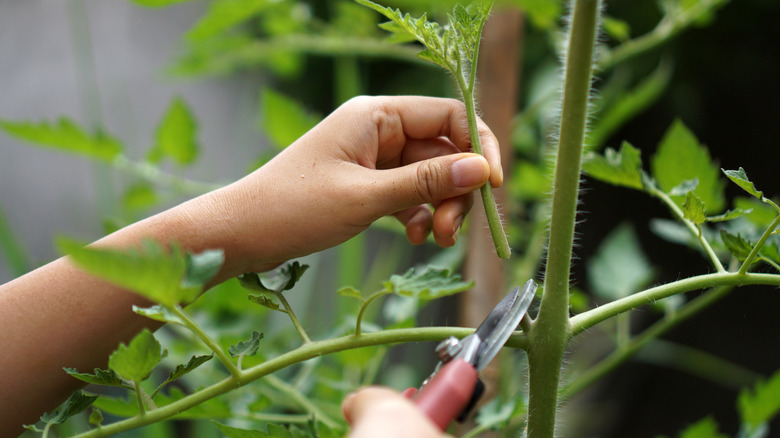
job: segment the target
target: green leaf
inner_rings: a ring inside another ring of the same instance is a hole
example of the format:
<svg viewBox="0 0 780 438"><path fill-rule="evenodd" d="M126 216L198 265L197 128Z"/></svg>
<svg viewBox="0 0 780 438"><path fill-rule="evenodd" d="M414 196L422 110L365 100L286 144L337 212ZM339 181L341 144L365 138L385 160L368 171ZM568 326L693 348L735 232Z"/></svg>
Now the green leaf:
<svg viewBox="0 0 780 438"><path fill-rule="evenodd" d="M743 423L747 423L752 428L756 428L765 423L767 423L780 413L780 370L774 373L767 381L760 381L752 388L746 388L741 391L738 397L737 406Z"/></svg>
<svg viewBox="0 0 780 438"><path fill-rule="evenodd" d="M630 224L625 223L620 225L607 235L605 239L599 246L587 265L588 278L594 294L605 299L612 300L627 296L637 291L649 283L653 276L653 269L641 248L638 238L634 229Z"/></svg>
<svg viewBox="0 0 780 438"><path fill-rule="evenodd" d="M153 188L147 184L137 184L128 188L123 195L122 204L124 208L130 211L140 211L151 207L157 203L159 198Z"/></svg>
<svg viewBox="0 0 780 438"><path fill-rule="evenodd" d="M191 111L182 98L176 97L171 102L156 132L156 144L149 152L148 160L154 164L165 158L170 158L179 165L187 165L192 163L197 159L199 152L199 146L197 142L197 123Z"/></svg>
<svg viewBox="0 0 780 438"><path fill-rule="evenodd" d="M710 216L706 218L706 222L720 222L733 220L748 214L752 213L752 209L744 210L739 208L735 208L737 209L728 210L722 214L714 216Z"/></svg>
<svg viewBox="0 0 780 438"><path fill-rule="evenodd" d="M180 364L175 367L171 372L169 376L166 380L166 382L170 382L178 379L189 373L213 358L213 354L209 354L207 355L196 355L192 356L186 364Z"/></svg>
<svg viewBox="0 0 780 438"><path fill-rule="evenodd" d="M92 384L111 386L123 386L123 382L120 376L114 371L110 369L104 370L98 368L94 368L94 374L84 373L80 373L74 368L64 368L66 373L82 381Z"/></svg>
<svg viewBox="0 0 780 438"><path fill-rule="evenodd" d="M100 409L94 408L91 412L89 416L88 420L91 425L99 427L101 426L103 421L103 417L102 413Z"/></svg>
<svg viewBox="0 0 780 438"><path fill-rule="evenodd" d="M604 30L611 38L621 42L627 41L630 37L630 25L626 21L612 17L604 16L602 19L602 26Z"/></svg>
<svg viewBox="0 0 780 438"><path fill-rule="evenodd" d="M271 297L264 295L255 296L250 294L249 300L266 308L284 313L287 313L287 311L281 307L281 305Z"/></svg>
<svg viewBox="0 0 780 438"><path fill-rule="evenodd" d="M167 252L158 244L149 240L145 241L140 250L135 248L125 249L102 248L93 246L85 247L78 243L65 239L58 239L57 243L62 252L68 254L74 263L89 273L103 279L137 293L165 306L172 307L180 303L193 300L200 291L199 287L181 286L187 269L187 257L175 244Z"/></svg>
<svg viewBox="0 0 780 438"><path fill-rule="evenodd" d="M186 34L187 38L193 41L202 40L210 37L250 19L261 11L276 2L269 0L218 0L211 3L209 10Z"/></svg>
<svg viewBox="0 0 780 438"><path fill-rule="evenodd" d="M364 300L360 291L350 286L346 286L338 290L337 293L339 295L356 299L363 302Z"/></svg>
<svg viewBox="0 0 780 438"><path fill-rule="evenodd" d="M91 405L99 397L96 395L86 395L80 391L75 391L59 409L53 413L47 413L41 416L41 420L46 423L60 424L65 422L69 418L83 411Z"/></svg>
<svg viewBox="0 0 780 438"><path fill-rule="evenodd" d="M738 234L736 235L732 234L725 230L721 230L720 234L723 242L728 250L741 261L745 260L753 249L753 245Z"/></svg>
<svg viewBox="0 0 780 438"><path fill-rule="evenodd" d="M228 438L266 438L271 436L276 437L286 437L290 436L289 434L283 435L271 435L265 432L255 429L242 429L229 426L215 422L213 422L219 429L224 436Z"/></svg>
<svg viewBox="0 0 780 438"><path fill-rule="evenodd" d="M746 214L747 219L752 223L759 227L767 227L775 219L778 213L773 207L752 197L738 197L734 199L734 206L739 209L746 210L752 212Z"/></svg>
<svg viewBox="0 0 780 438"><path fill-rule="evenodd" d="M177 315L166 307L161 305L156 305L146 308L133 305L133 311L138 314L157 321L182 325L186 325L184 321Z"/></svg>
<svg viewBox="0 0 780 438"><path fill-rule="evenodd" d="M207 284L218 272L222 266L224 261L224 250L206 250L200 253L194 254L186 253L186 267L181 286L185 288L201 288Z"/></svg>
<svg viewBox="0 0 780 438"><path fill-rule="evenodd" d="M465 282L461 280L461 276L456 274L451 274L449 270L429 265L422 269L410 268L403 276L397 275L393 275L388 281L382 282L385 290L398 295L416 298L426 300L434 299L458 293L469 289L473 286L473 282Z"/></svg>
<svg viewBox="0 0 780 438"><path fill-rule="evenodd" d="M256 354L259 348L259 344L261 339L263 338L263 334L256 331L253 331L251 339L246 341L240 342L235 345L231 346L228 351L231 357L246 356L252 356Z"/></svg>
<svg viewBox="0 0 780 438"><path fill-rule="evenodd" d="M109 358L109 368L128 380L138 383L146 379L154 368L158 365L167 352L163 352L159 343L148 329L143 329L128 345L122 344L113 352Z"/></svg>
<svg viewBox="0 0 780 438"><path fill-rule="evenodd" d="M744 170L741 166L738 170L727 170L721 169L724 174L732 181L748 193L752 195L758 199L763 201L764 197L762 191L758 191L755 187L753 183L749 180Z"/></svg>
<svg viewBox="0 0 780 438"><path fill-rule="evenodd" d="M83 155L108 162L112 160L122 152L122 145L117 139L100 130L94 133L88 133L71 120L63 117L55 123L43 122L35 123L0 120L0 127L13 137L43 146Z"/></svg>
<svg viewBox="0 0 780 438"><path fill-rule="evenodd" d="M517 400L511 400L502 404L498 398L494 398L480 409L475 421L479 426L492 430L499 429L506 426L515 412Z"/></svg>
<svg viewBox="0 0 780 438"><path fill-rule="evenodd" d="M563 3L559 0L507 0L508 3L514 4L521 8L528 17L533 25L543 30L548 30L554 27L561 14Z"/></svg>
<svg viewBox="0 0 780 438"><path fill-rule="evenodd" d="M706 208L704 202L696 195L694 191L689 191L686 196L685 202L683 204L682 208L685 218L698 225L703 223L707 220L706 213Z"/></svg>
<svg viewBox="0 0 780 438"><path fill-rule="evenodd" d="M296 261L282 267L282 268L276 271L274 275L268 278L261 279L258 273L247 273L239 277L241 285L248 289L262 292L279 293L293 288L300 279L304 273L309 267L309 265L302 265Z"/></svg>
<svg viewBox="0 0 780 438"><path fill-rule="evenodd" d="M643 188L641 171L642 167L641 152L636 148L627 142L623 142L618 153L610 148L605 149L604 156L593 153L587 154L583 165L583 169L589 176L607 183L620 186L624 186L640 190Z"/></svg>
<svg viewBox="0 0 780 438"><path fill-rule="evenodd" d="M676 120L666 133L651 161L652 174L660 189L667 193L684 181L695 179L699 180L695 192L704 202L708 211L719 212L725 207L724 183L720 178L719 168L713 163L708 151L681 121Z"/></svg>
<svg viewBox="0 0 780 438"><path fill-rule="evenodd" d="M694 178L692 179L683 181L679 184L671 189L668 193L671 196L687 196L689 192L694 191L698 186L698 178Z"/></svg>
<svg viewBox="0 0 780 438"><path fill-rule="evenodd" d="M314 127L323 118L319 115L310 113L300 103L267 87L263 92L260 99L261 113L261 126L263 131L280 150L291 144Z"/></svg>
<svg viewBox="0 0 780 438"><path fill-rule="evenodd" d="M706 417L689 426L680 433L678 438L728 438L728 436L718 432L718 424L712 417Z"/></svg>

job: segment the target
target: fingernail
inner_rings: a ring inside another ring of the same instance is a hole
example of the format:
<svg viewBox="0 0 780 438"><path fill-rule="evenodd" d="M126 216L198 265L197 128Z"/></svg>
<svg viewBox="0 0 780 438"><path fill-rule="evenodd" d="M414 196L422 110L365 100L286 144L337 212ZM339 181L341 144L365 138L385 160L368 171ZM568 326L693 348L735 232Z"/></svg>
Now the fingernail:
<svg viewBox="0 0 780 438"><path fill-rule="evenodd" d="M485 159L478 156L472 156L457 160L453 164L451 169L453 182L457 187L470 187L482 185L486 180L488 176L488 172Z"/></svg>
<svg viewBox="0 0 780 438"><path fill-rule="evenodd" d="M457 237L459 231L462 225L464 220L464 216L460 215L455 219L453 228L453 232L452 237Z"/></svg>

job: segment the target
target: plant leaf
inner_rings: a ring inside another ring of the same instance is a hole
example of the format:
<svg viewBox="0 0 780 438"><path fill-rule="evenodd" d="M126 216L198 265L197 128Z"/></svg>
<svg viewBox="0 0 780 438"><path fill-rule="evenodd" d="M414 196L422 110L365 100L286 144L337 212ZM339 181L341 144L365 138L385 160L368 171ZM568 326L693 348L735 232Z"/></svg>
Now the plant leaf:
<svg viewBox="0 0 780 438"><path fill-rule="evenodd" d="M588 279L595 295L605 299L612 300L630 295L649 283L653 276L653 269L641 248L636 232L630 224L624 223L610 232L599 246L587 265Z"/></svg>
<svg viewBox="0 0 780 438"><path fill-rule="evenodd" d="M241 275L239 278L241 285L248 289L262 292L279 293L293 288L300 279L304 273L309 267L309 265L302 265L296 261L288 264L276 271L274 275L268 278L261 279L258 273L249 273Z"/></svg>
<svg viewBox="0 0 780 438"><path fill-rule="evenodd" d="M206 250L200 253L194 254L186 253L186 267L181 286L187 289L196 288L200 289L210 280L214 277L222 266L224 261L224 250Z"/></svg>
<svg viewBox="0 0 780 438"><path fill-rule="evenodd" d="M714 419L708 416L687 427L680 433L679 438L728 438L728 436L718 432L718 424Z"/></svg>
<svg viewBox="0 0 780 438"><path fill-rule="evenodd" d="M721 169L724 174L732 181L748 193L760 200L764 200L763 192L757 190L752 182L748 178L744 169L741 167L737 170L729 170Z"/></svg>
<svg viewBox="0 0 780 438"><path fill-rule="evenodd" d="M39 145L83 155L107 162L111 161L123 151L120 141L99 129L96 133L88 133L71 120L63 117L55 123L45 121L37 123L7 121L9 120L0 120L0 127L13 137Z"/></svg>
<svg viewBox="0 0 780 438"><path fill-rule="evenodd" d="M394 275L387 281L383 282L383 285L387 291L403 296L412 297L420 299L427 300L443 297L464 291L473 287L473 282L465 282L461 280L461 276L457 274L450 274L450 270L429 265L422 269L411 268L402 276L398 275Z"/></svg>
<svg viewBox="0 0 780 438"><path fill-rule="evenodd" d="M266 308L284 313L287 313L287 311L281 307L281 305L271 297L264 295L255 296L250 294L249 300Z"/></svg>
<svg viewBox="0 0 780 438"><path fill-rule="evenodd" d="M663 191L668 193L682 182L687 180L698 179L698 185L694 192L705 202L707 210L714 212L720 212L725 206L724 184L720 178L720 173L712 161L709 152L680 120L676 120L667 131L651 161L652 174L659 188Z"/></svg>
<svg viewBox="0 0 780 438"><path fill-rule="evenodd" d="M609 148L606 149L603 156L593 153L587 154L583 165L583 170L591 177L613 185L624 186L641 190L643 186L641 172L642 167L641 152L636 148L627 142L622 142L619 152Z"/></svg>
<svg viewBox="0 0 780 438"><path fill-rule="evenodd" d="M63 253L68 254L76 265L93 275L130 290L168 307L194 299L200 291L200 287L181 286L187 269L187 260L185 254L174 244L167 253L159 244L149 240L145 241L141 249L123 249L103 248L91 246L87 247L73 241L61 238L56 242Z"/></svg>
<svg viewBox="0 0 780 438"><path fill-rule="evenodd" d="M246 341L240 342L235 345L231 346L228 350L229 354L233 357L244 356L252 356L256 354L259 348L259 344L261 339L263 338L263 334L256 331L253 331L251 339Z"/></svg>
<svg viewBox="0 0 780 438"><path fill-rule="evenodd" d="M146 308L133 305L133 311L138 314L146 317L155 320L167 323L172 323L182 325L186 325L184 321L177 315L164 306L160 305L156 305Z"/></svg>
<svg viewBox="0 0 780 438"><path fill-rule="evenodd" d="M740 208L729 210L719 215L706 217L706 222L721 222L726 221L733 220L748 214L752 213L752 209L744 210Z"/></svg>
<svg viewBox="0 0 780 438"><path fill-rule="evenodd" d="M103 420L103 416L101 410L96 408L93 408L89 416L88 420L91 425L98 426L98 427L102 425Z"/></svg>
<svg viewBox="0 0 780 438"><path fill-rule="evenodd" d="M121 376L129 380L137 383L146 379L154 368L158 365L167 352L163 352L159 343L148 329L143 329L128 345L122 344L113 352L109 358L109 368Z"/></svg>
<svg viewBox="0 0 780 438"><path fill-rule="evenodd" d="M363 302L364 300L360 291L351 286L347 286L337 290L337 294L342 296L347 297L353 298Z"/></svg>
<svg viewBox="0 0 780 438"><path fill-rule="evenodd" d="M310 113L298 102L267 87L261 94L261 127L278 149L282 149L291 144L315 126L323 118L319 115Z"/></svg>
<svg viewBox="0 0 780 438"><path fill-rule="evenodd" d="M753 249L753 245L738 234L736 235L732 234L725 230L721 230L720 234L723 242L728 250L741 261L745 260Z"/></svg>
<svg viewBox="0 0 780 438"><path fill-rule="evenodd" d="M96 395L86 395L80 391L74 391L64 404L54 413L47 413L41 416L41 420L46 423L62 424L69 418L83 411L91 405L99 397Z"/></svg>
<svg viewBox="0 0 780 438"><path fill-rule="evenodd" d="M104 370L98 368L94 368L94 374L84 373L80 373L74 368L64 368L66 373L78 379L91 384L111 386L123 386L123 382L121 378L115 371L110 369Z"/></svg>
<svg viewBox="0 0 780 438"><path fill-rule="evenodd" d="M157 129L155 146L151 149L148 155L148 160L153 163L158 163L164 158L170 158L179 165L185 165L193 163L197 159L200 147L197 142L197 122L191 111L182 98L176 97L171 102Z"/></svg>
<svg viewBox="0 0 780 438"><path fill-rule="evenodd" d="M671 189L668 193L671 196L687 196L688 193L695 190L698 186L698 178L694 178L692 179L683 181L679 184Z"/></svg>
<svg viewBox="0 0 780 438"><path fill-rule="evenodd" d="M774 373L767 381L760 381L752 388L746 388L741 391L738 397L737 404L738 410L743 423L746 423L753 429L757 428L763 424L768 422L780 412L780 370Z"/></svg>
<svg viewBox="0 0 780 438"><path fill-rule="evenodd" d="M211 3L208 11L186 34L187 38L192 41L196 41L203 40L250 19L261 11L276 2L269 0L218 0Z"/></svg>
<svg viewBox="0 0 780 438"><path fill-rule="evenodd" d="M213 358L213 354L209 354L207 355L193 355L186 364L180 364L175 367L171 372L169 376L165 381L170 382L180 378L189 373Z"/></svg>
<svg viewBox="0 0 780 438"><path fill-rule="evenodd" d="M696 195L694 191L689 191L686 196L685 202L683 204L682 208L685 218L690 220L697 225L703 223L707 220L706 213L706 208L704 202Z"/></svg>

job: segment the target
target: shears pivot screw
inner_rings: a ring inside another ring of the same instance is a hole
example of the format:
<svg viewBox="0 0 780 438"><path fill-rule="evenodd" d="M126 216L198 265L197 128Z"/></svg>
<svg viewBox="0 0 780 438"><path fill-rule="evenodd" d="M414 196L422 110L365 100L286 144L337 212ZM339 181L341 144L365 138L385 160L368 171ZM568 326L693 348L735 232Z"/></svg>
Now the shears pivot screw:
<svg viewBox="0 0 780 438"><path fill-rule="evenodd" d="M439 358L442 363L446 363L450 361L461 351L462 347L460 341L456 338L451 336L438 344L435 350Z"/></svg>

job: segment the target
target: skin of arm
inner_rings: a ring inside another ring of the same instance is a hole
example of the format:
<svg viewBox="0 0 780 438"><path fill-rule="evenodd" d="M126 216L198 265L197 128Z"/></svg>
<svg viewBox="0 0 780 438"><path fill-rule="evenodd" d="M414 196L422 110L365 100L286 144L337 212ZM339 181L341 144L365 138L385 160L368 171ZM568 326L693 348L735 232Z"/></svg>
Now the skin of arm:
<svg viewBox="0 0 780 438"><path fill-rule="evenodd" d="M358 97L347 102L263 167L232 184L189 201L120 230L94 243L101 246L130 247L150 238L164 244L176 242L188 251L198 252L215 247L225 251L225 262L212 285L246 272L259 272L274 268L285 261L335 246L358 234L383 215L395 215L405 226L410 243L421 244L430 232L441 247L454 244L460 224L472 205L472 192L487 182L499 187L503 180L497 140L486 126L480 122L480 134L486 158L471 153L464 105L453 98L410 97ZM132 305L150 306L144 298L103 282L76 269L65 256L0 287L0 434L13 437L22 432L21 425L34 423L42 413L53 409L81 384L63 371L63 366L90 372L96 367L106 368L108 357L121 341L127 343L143 328L158 328L155 322L131 312Z"/></svg>

